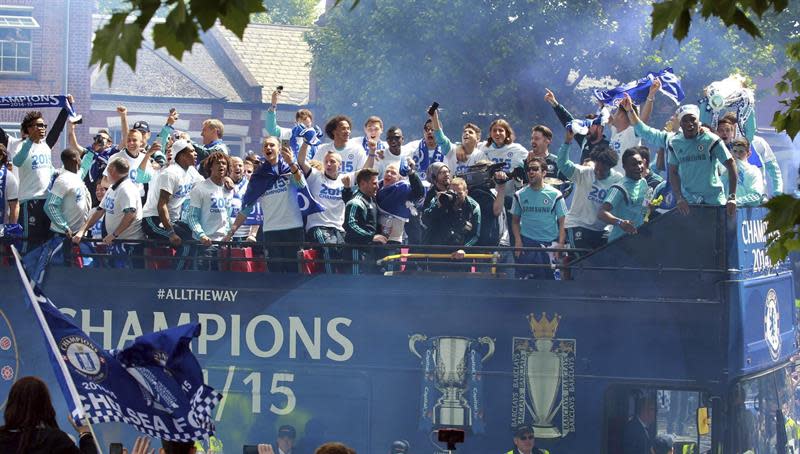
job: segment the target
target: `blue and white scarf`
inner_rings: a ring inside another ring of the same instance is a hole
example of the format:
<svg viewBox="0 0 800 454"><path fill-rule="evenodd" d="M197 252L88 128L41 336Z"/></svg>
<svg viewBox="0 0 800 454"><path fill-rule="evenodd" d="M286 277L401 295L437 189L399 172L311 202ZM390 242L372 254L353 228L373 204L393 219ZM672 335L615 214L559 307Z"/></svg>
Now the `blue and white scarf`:
<svg viewBox="0 0 800 454"><path fill-rule="evenodd" d="M441 150L441 147L437 145L431 157L430 152L425 139L421 139L418 148L414 153L413 158L417 165L420 173L425 173L430 165L435 162L443 162L444 158L444 155Z"/></svg>
<svg viewBox="0 0 800 454"><path fill-rule="evenodd" d="M401 180L389 186L382 186L378 191L376 198L379 210L386 213L406 221L412 216L411 209L409 208L414 206L408 199L411 192L411 187L409 182L405 180Z"/></svg>
<svg viewBox="0 0 800 454"><path fill-rule="evenodd" d="M82 117L76 113L65 95L24 95L22 96L0 96L0 109L27 109L40 108L57 107L66 109L69 113L69 119L71 123L76 123L80 122Z"/></svg>

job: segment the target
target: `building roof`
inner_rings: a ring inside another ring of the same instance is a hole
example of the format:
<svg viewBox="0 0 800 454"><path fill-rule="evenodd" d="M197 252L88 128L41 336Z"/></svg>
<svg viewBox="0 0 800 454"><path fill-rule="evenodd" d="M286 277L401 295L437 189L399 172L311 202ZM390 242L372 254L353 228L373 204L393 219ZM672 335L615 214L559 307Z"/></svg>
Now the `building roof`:
<svg viewBox="0 0 800 454"><path fill-rule="evenodd" d="M285 104L304 105L309 103L310 93L310 75L312 56L309 46L304 39L304 34L313 28L308 27L281 25L249 24L241 41L229 30L222 28L216 29L238 56L257 82L264 87L262 91L262 102L271 103L271 94L276 86L281 84L284 88L280 103Z"/></svg>
<svg viewBox="0 0 800 454"><path fill-rule="evenodd" d="M242 97L203 44L195 44L190 52L184 53L182 61L175 59L163 49L154 49L151 33L153 27L148 27L142 47L137 53L137 64L135 73L122 61L118 60L114 70L113 81L109 87L105 71L94 70L91 79L92 93L150 97L197 98L199 99L224 98L233 102L242 102ZM95 30L107 20L109 16L95 15L92 20Z"/></svg>

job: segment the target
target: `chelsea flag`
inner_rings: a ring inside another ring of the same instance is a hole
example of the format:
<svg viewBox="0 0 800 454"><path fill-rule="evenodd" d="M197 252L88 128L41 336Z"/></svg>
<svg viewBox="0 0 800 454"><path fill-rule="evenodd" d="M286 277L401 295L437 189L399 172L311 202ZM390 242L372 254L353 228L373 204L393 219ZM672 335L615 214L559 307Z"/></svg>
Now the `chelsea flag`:
<svg viewBox="0 0 800 454"><path fill-rule="evenodd" d="M150 436L172 441L198 440L213 435L214 429L211 412L221 398L220 394L204 384L201 367L190 350L190 341L200 333L200 324L188 324L140 336L128 347L119 351L105 351L58 310L37 285L32 286L22 266L17 251L12 249L28 302L35 312L42 331L52 366L73 418L78 422L87 418L92 423L123 422Z"/></svg>

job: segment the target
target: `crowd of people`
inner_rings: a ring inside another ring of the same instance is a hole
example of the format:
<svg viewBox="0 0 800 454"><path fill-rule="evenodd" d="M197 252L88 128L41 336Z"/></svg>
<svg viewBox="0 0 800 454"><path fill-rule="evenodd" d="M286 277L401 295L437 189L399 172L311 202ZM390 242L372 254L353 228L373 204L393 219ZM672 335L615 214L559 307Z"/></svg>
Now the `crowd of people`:
<svg viewBox="0 0 800 454"><path fill-rule="evenodd" d="M29 111L22 120L19 139L0 129L0 187L4 195L2 223L8 236L21 232L27 252L56 236L77 246L89 238L107 245L112 254L129 257L124 266L143 267L144 239L162 240L176 250L176 268L216 269L220 245L226 242L263 246L270 272L296 272L298 251L304 242L315 245L327 273L360 273L374 269L376 260L412 244L416 252L442 252L442 245L455 263L466 256L464 247L479 246L491 251L507 277L555 279L553 265L635 233L651 218L673 207L686 215L691 204L723 205L731 215L737 206L755 206L782 189L781 173L767 142L756 136L750 144L739 128L735 111L723 115L715 125L701 125L698 105L681 105L663 130L647 125L661 83L655 78L646 101L638 107L629 97L577 120L548 89L543 100L552 106L564 138L556 151L554 129L542 124L532 125L530 150L516 142L515 130L505 119L495 119L484 136L480 126L468 122L460 128L460 142L450 141L436 106L429 108L418 140L407 141L403 130L393 125L384 132L384 120L373 115L364 122L362 136L353 137L354 122L346 115L335 115L319 128L310 110L298 109L292 129L277 125L278 90L273 93L260 153L231 157L224 142L224 125L219 119L204 120L200 143L174 128L180 114L173 108L155 138L146 122L137 120L130 128L125 107L118 107L123 134L119 145L113 144L108 130L100 130L89 147L79 145L75 125L60 116L50 133L40 112ZM70 146L61 153L62 167L56 170L50 155L65 123ZM750 154L757 153L760 168L751 164Z"/></svg>

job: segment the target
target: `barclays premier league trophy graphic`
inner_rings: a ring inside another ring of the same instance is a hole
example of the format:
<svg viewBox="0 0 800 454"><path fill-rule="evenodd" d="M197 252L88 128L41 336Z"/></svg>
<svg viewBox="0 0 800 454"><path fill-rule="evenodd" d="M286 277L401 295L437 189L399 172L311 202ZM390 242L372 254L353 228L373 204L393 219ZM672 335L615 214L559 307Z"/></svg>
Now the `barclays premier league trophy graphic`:
<svg viewBox="0 0 800 454"><path fill-rule="evenodd" d="M471 427L474 434L483 432L482 384L481 379L482 364L493 355L495 346L493 339L486 337L475 339L465 337L445 336L429 338L421 334L415 334L409 337L409 350L420 359L424 372L421 393L422 406L420 418L420 429L427 432L434 426L450 426ZM482 355L478 350L484 343L488 350ZM421 344L424 348L418 352L416 344Z"/></svg>
<svg viewBox="0 0 800 454"><path fill-rule="evenodd" d="M570 432L574 432L574 384L575 340L554 338L561 318L557 313L549 320L545 312L538 318L533 314L527 316L534 338L513 338L513 375L512 426L532 424L537 438L553 438L564 437ZM561 417L560 424L555 421L560 411Z"/></svg>

